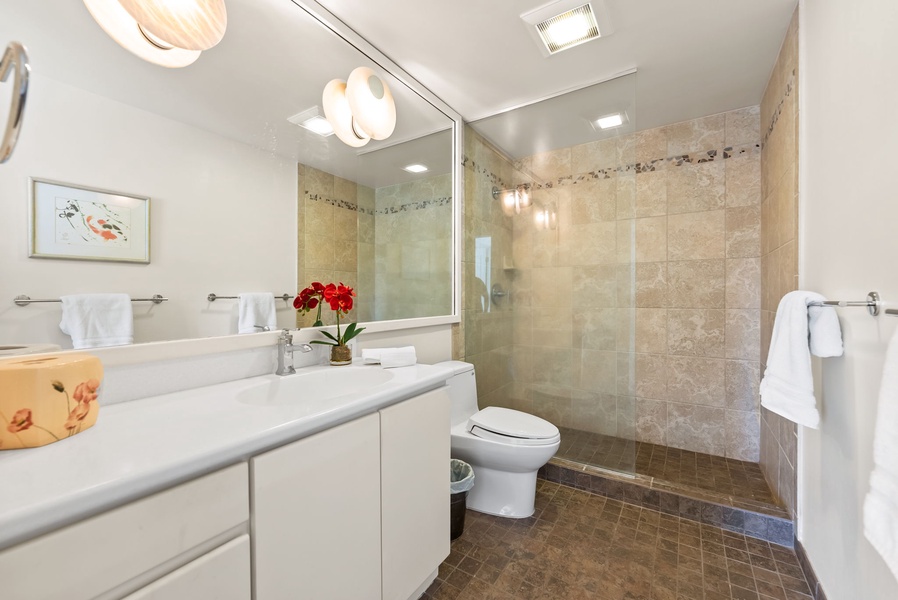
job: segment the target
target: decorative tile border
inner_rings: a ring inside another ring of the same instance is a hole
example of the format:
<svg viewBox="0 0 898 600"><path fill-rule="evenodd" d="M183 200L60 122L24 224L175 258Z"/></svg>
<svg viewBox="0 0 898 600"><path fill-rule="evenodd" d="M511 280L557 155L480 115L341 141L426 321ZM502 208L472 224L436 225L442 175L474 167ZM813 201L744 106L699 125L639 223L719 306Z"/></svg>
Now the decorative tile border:
<svg viewBox="0 0 898 600"><path fill-rule="evenodd" d="M462 167L469 170L476 175L485 175L493 185L503 188L509 187L506 183L502 181L499 176L491 172L487 166L477 164L474 160L466 156L463 156L462 163Z"/></svg>
<svg viewBox="0 0 898 600"><path fill-rule="evenodd" d="M813 600L828 600L812 566L804 548L800 541L794 539L794 549L800 566L811 590Z"/></svg>
<svg viewBox="0 0 898 600"><path fill-rule="evenodd" d="M780 100L771 118L771 122L764 134L762 140L762 145L766 146L767 142L775 127L780 117L784 107L786 99L790 97L794 89L795 69L793 69L787 82L785 92L783 96Z"/></svg>
<svg viewBox="0 0 898 600"><path fill-rule="evenodd" d="M553 458L549 463L540 469L539 476L543 479L648 508L694 521L712 525L751 537L758 538L779 545L791 548L794 542L794 525L788 517L776 516L747 507L726 506L712 499L689 496L679 490L657 488L646 482L651 478L640 476L629 477L622 475L618 477L606 472Z"/></svg>
<svg viewBox="0 0 898 600"><path fill-rule="evenodd" d="M368 215L378 215L395 214L399 213L451 205L452 197L445 197L420 201L411 202L396 206L375 210L362 208L355 204L344 200L328 198L320 195L307 193L306 198L311 201L324 203L336 207Z"/></svg>

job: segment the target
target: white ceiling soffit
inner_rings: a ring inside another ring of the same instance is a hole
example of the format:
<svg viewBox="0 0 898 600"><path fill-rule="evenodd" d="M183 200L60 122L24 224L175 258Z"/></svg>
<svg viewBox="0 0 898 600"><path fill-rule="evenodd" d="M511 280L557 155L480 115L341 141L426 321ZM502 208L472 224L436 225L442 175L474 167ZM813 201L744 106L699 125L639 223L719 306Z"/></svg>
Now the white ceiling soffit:
<svg viewBox="0 0 898 600"><path fill-rule="evenodd" d="M680 3L667 0L605 0L615 33L544 58L519 16L545 4L542 0L377 0L317 0L323 6L340 18L462 115L468 122L607 79L638 67L636 96L638 105L637 126L640 130L759 103L797 0L689 0Z"/></svg>

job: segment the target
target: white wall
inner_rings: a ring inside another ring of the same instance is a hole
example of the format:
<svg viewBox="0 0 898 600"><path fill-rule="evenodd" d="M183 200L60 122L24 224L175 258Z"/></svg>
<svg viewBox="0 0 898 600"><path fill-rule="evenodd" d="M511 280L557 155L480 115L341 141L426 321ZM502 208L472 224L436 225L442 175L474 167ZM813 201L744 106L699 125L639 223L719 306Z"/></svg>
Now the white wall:
<svg viewBox="0 0 898 600"><path fill-rule="evenodd" d="M898 200L895 176L898 129L898 6L895 0L809 0L801 3L802 74L800 139L801 175L801 246L800 287L820 292L832 299L861 300L869 290L876 290L898 307L898 233ZM845 357L821 361L822 386L818 384L818 398L823 411L820 431L801 428L799 466L800 537L829 600L892 600L898 597L898 583L863 536L862 508L872 464L872 445L878 389L887 342L898 324L898 319L883 316L873 319L862 308L839 308L845 346Z"/></svg>
<svg viewBox="0 0 898 600"><path fill-rule="evenodd" d="M158 293L172 298L163 305L135 304L135 338L137 342L236 334L236 300L205 301L207 294L232 295L246 291L296 292L296 163L200 130L34 74L19 144L11 160L0 169L0 344L50 341L71 348L71 340L59 331L60 304L14 306L11 298L22 293L34 298L56 298L66 293L123 292L142 297ZM28 180L30 176L151 197L151 264L144 265L28 258ZM279 301L279 322L283 327L295 322L292 306Z"/></svg>

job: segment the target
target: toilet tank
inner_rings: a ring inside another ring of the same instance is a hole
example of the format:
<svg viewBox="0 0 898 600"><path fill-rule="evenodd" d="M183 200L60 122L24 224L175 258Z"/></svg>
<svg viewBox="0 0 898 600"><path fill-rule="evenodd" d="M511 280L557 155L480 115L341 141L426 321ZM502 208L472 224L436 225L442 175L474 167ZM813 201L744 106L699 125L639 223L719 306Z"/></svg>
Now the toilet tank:
<svg viewBox="0 0 898 600"><path fill-rule="evenodd" d="M477 401L476 380L473 365L460 361L447 361L436 364L438 366L448 367L454 371L454 375L447 380L448 390L450 398L450 417L452 426L465 422L479 410Z"/></svg>

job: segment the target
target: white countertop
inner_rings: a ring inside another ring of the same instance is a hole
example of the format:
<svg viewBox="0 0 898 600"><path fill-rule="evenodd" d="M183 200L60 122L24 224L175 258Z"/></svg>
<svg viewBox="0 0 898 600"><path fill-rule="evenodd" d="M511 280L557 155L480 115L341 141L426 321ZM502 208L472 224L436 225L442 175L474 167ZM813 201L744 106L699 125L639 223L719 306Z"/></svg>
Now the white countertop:
<svg viewBox="0 0 898 600"><path fill-rule="evenodd" d="M389 369L393 379L365 390L326 400L310 397L288 402L267 403L259 392L259 386L275 389L287 379L268 375L102 407L96 425L77 436L39 448L0 452L0 550L43 533L238 462L265 451L372 412L442 385L452 374L448 368L426 365ZM341 367L319 366L297 370L299 375L327 369L339 375ZM352 366L356 369L376 369L380 366Z"/></svg>

